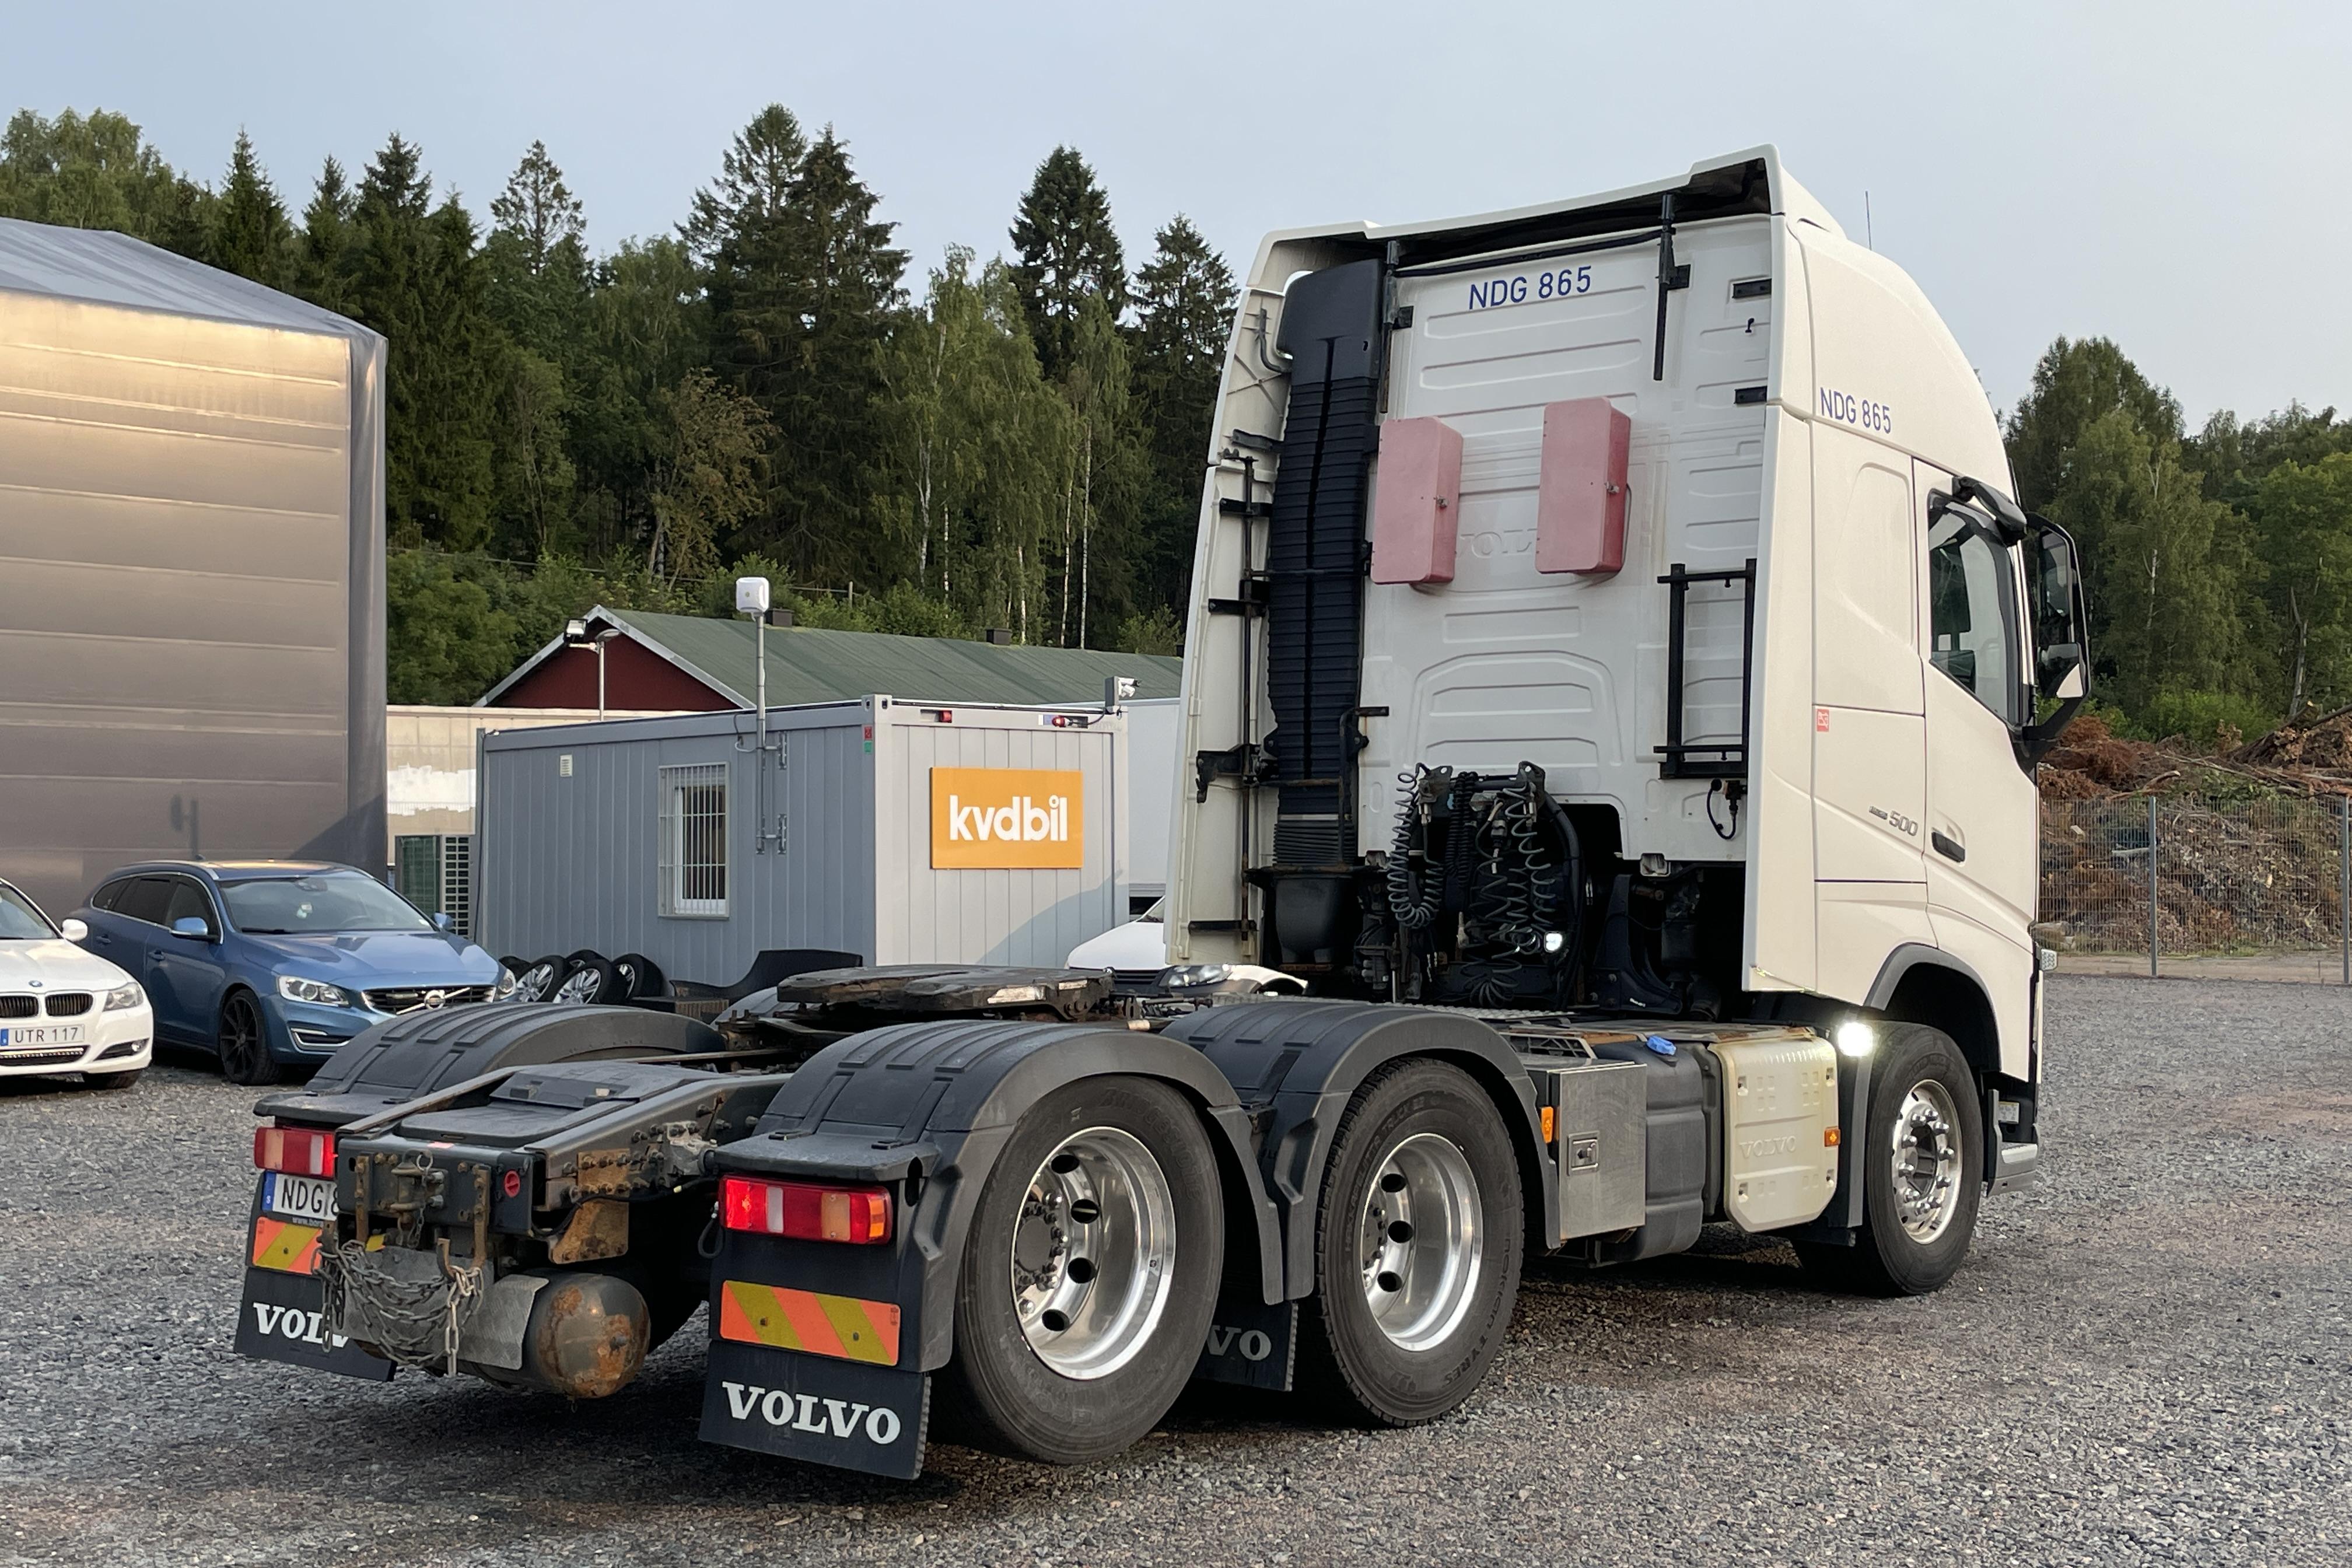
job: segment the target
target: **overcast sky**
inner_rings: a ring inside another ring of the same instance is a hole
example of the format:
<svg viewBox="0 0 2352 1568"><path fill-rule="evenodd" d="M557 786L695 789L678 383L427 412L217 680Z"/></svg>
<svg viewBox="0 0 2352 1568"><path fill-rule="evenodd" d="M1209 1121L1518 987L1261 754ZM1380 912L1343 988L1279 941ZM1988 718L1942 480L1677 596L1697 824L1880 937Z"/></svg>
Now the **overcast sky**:
<svg viewBox="0 0 2352 1568"><path fill-rule="evenodd" d="M2217 406L2256 415L2294 400L2352 408L2352 7L2339 1L1810 6L1684 0L1677 4L1168 5L11 5L0 47L0 104L47 111L103 107L130 114L173 163L215 181L241 124L296 209L326 153L355 169L397 128L479 214L531 139L543 139L586 206L596 247L674 226L736 130L770 100L838 130L920 268L953 240L994 252L1035 163L1058 142L1080 148L1106 184L1132 264L1171 213L1186 212L1241 268L1265 229L1329 219L1444 216L1597 191L1678 173L1696 159L1766 142L1858 238L1865 232L1918 279L2003 406L2024 388L2035 357L2054 335L2108 335L2182 400L2192 427Z"/></svg>

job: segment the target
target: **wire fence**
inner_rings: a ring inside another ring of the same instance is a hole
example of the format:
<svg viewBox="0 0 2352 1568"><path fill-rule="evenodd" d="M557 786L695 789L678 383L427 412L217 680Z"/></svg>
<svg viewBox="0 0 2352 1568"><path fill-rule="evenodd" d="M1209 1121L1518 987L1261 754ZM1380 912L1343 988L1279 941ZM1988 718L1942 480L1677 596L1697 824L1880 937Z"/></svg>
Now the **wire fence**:
<svg viewBox="0 0 2352 1568"><path fill-rule="evenodd" d="M2220 802L2147 796L2109 800L2045 801L2042 806L2041 910L2043 940L2066 955L2139 955L2158 974L2166 959L2262 959L2242 967L2249 977L2328 979L2352 985L2352 798L2269 797Z"/></svg>

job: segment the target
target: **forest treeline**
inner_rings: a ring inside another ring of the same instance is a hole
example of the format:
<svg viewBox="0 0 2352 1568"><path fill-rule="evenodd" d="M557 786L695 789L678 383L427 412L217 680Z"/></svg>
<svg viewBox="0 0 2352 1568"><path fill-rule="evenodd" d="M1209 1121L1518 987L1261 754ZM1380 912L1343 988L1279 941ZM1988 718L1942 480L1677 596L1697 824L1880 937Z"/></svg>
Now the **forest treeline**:
<svg viewBox="0 0 2352 1568"><path fill-rule="evenodd" d="M1130 271L1101 184L1077 151L1061 146L1042 160L994 254L956 247L916 277L841 137L772 105L737 134L674 231L590 253L583 210L548 150L534 142L482 217L435 185L419 148L395 133L353 174L328 157L297 211L241 133L215 184L176 170L119 113L16 114L0 138L0 216L120 230L320 303L387 336L390 690L399 701L467 702L590 603L724 614L739 571L770 574L805 623L962 636L1002 626L1024 642L1176 651L1209 422L1235 289L1229 267L1181 215L1157 230L1153 253ZM2085 548L2100 708L2125 731L2217 746L2305 709L2352 703L2352 423L2297 405L2252 420L2223 411L2189 431L2178 401L2107 340L2058 340L2003 424L2021 500L2067 525Z"/></svg>
<svg viewBox="0 0 2352 1568"><path fill-rule="evenodd" d="M1236 292L1228 266L1181 214L1157 229L1153 251L1130 271L1103 186L1076 150L1053 149L1012 215L1002 256L956 247L916 276L842 138L772 105L737 134L675 231L590 252L583 207L543 144L528 149L483 217L436 185L420 148L394 133L354 173L328 157L304 196L282 193L242 132L215 184L176 169L120 113L16 113L0 137L0 216L120 231L309 300L385 334L390 689L394 701L469 702L593 600L637 608L723 611L735 574L768 574L804 623L961 636L1003 626L1023 643L1177 650L1211 405Z"/></svg>

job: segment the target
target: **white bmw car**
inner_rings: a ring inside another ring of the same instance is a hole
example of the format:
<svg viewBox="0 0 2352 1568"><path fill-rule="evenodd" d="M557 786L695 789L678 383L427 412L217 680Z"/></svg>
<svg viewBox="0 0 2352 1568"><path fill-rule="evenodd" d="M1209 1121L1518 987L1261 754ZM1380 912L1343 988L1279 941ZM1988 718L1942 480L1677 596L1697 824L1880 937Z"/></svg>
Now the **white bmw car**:
<svg viewBox="0 0 2352 1568"><path fill-rule="evenodd" d="M141 984L119 967L75 945L88 932L79 921L68 920L61 929L14 885L0 879L0 1078L79 1072L89 1087L123 1089L136 1081L152 1058L154 1016Z"/></svg>

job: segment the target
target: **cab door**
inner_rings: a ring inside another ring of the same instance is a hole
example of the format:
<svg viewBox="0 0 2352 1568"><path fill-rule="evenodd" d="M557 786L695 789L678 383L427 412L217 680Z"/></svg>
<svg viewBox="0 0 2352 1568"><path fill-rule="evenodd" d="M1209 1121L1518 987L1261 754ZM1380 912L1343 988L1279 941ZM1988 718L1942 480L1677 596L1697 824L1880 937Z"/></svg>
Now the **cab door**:
<svg viewBox="0 0 2352 1568"><path fill-rule="evenodd" d="M1920 585L1927 641L1926 663L1927 814L1924 858L1929 914L1938 946L1973 967L1992 993L1997 1013L2029 992L2038 861L2038 797L2032 773L2019 757L2017 731L2032 718L2025 654L2023 588L2017 551L1982 510L1951 501L1952 476L1921 463L1915 476L1925 537ZM2000 1016L2005 1055L2024 1038L2023 1018Z"/></svg>
<svg viewBox="0 0 2352 1568"><path fill-rule="evenodd" d="M1818 991L1855 1002L1865 998L1887 954L1902 944L1931 941L1923 862L1927 758L1916 597L1919 550L1910 459L1855 433L1814 424L1814 836Z"/></svg>

